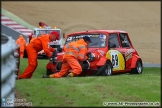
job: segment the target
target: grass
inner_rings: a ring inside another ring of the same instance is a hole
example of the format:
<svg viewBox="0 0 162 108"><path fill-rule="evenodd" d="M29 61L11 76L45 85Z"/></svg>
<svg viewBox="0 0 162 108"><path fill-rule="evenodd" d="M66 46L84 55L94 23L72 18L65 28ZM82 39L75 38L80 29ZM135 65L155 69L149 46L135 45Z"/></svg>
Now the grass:
<svg viewBox="0 0 162 108"><path fill-rule="evenodd" d="M36 70L31 79L27 79L17 80L15 89L19 97L24 98L29 102L32 102L33 107L34 106L53 106L57 107L64 106L82 107L83 106L87 107L92 106L103 106L103 102L157 102L161 102L160 83L160 68L144 68L143 74L139 75L135 75L125 74L118 75L105 77L78 77L70 78L48 79L44 79L40 77L43 77L41 76L46 74L46 65L48 62L48 60L39 60L38 62L38 66ZM21 68L20 66L21 74L27 65L27 59L21 59Z"/></svg>

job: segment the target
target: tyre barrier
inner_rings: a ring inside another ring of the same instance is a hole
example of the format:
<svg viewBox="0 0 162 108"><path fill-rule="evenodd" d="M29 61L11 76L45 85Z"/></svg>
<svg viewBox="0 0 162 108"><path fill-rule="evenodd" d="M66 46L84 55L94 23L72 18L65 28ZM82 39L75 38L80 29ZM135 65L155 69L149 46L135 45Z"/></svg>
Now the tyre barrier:
<svg viewBox="0 0 162 108"><path fill-rule="evenodd" d="M15 87L16 78L18 75L20 61L19 50L19 46L15 44L15 40L13 40L13 38L4 34L1 34L1 96L2 102L4 98L5 99L9 98L14 99L15 97L14 89Z"/></svg>

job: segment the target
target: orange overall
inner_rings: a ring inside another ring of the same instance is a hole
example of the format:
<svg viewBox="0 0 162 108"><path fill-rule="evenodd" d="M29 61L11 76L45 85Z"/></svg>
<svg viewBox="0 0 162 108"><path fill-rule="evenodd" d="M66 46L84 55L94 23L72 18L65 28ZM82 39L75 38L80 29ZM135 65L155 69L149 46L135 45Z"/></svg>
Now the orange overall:
<svg viewBox="0 0 162 108"><path fill-rule="evenodd" d="M26 42L23 36L21 34L17 40L16 39L16 44L21 45L19 46L20 50L20 58L23 58L24 56L24 51L26 47Z"/></svg>
<svg viewBox="0 0 162 108"><path fill-rule="evenodd" d="M21 78L31 78L32 76L32 75L37 67L38 63L37 62L37 56L39 55L37 55L39 51L41 51L43 49L48 57L51 57L52 55L52 53L50 53L55 51L55 49L51 48L49 50L48 45L49 40L50 42L49 36L50 35L46 34L44 35L43 35L37 38L30 42L26 48L26 49L28 56L28 66L20 77Z"/></svg>
<svg viewBox="0 0 162 108"><path fill-rule="evenodd" d="M55 78L59 78L67 74L70 69L72 69L72 73L76 76L80 74L82 72L82 68L80 64L79 65L79 61L82 61L87 60L87 43L82 39L79 40L75 42L72 42L64 46L64 49L65 53L63 57L63 62L62 67L60 72L53 74L54 79Z"/></svg>
<svg viewBox="0 0 162 108"><path fill-rule="evenodd" d="M33 37L32 37L30 41L31 42L35 39L37 38ZM41 54L45 51L43 50L42 50L37 53L39 54L40 53Z"/></svg>
<svg viewBox="0 0 162 108"><path fill-rule="evenodd" d="M32 37L30 41L31 42L35 39L37 38L33 37Z"/></svg>

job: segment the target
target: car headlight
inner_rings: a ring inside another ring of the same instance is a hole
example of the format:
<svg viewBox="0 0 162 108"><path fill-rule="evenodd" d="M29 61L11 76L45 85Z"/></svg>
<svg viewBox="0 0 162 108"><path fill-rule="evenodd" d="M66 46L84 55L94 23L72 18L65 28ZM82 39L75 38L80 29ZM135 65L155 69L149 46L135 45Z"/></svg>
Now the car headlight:
<svg viewBox="0 0 162 108"><path fill-rule="evenodd" d="M94 54L90 52L90 53L87 54L88 58L88 62L89 60L90 62L94 61L95 57L96 57L95 54Z"/></svg>

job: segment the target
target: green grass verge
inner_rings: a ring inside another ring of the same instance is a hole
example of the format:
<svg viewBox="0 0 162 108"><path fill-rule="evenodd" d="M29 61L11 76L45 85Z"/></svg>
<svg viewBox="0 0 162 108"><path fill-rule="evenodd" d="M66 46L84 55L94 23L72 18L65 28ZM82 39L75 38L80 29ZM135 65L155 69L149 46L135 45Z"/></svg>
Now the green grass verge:
<svg viewBox="0 0 162 108"><path fill-rule="evenodd" d="M48 61L49 60L38 60L38 66L36 70L31 79L27 79L17 80L16 82L16 86L15 88L21 98L25 98L28 102L32 102L33 107L34 106L74 106L72 107L81 106L87 106L85 107L94 106L103 106L103 102L128 102L126 101L133 102L161 102L160 99L161 94L160 93L160 73L160 68L144 68L143 74L139 75L134 75L126 74L104 77L79 77L69 78L49 79L45 79L41 78L46 72L46 65ZM21 72L26 68L27 64L27 59L21 59L21 66L20 68Z"/></svg>

